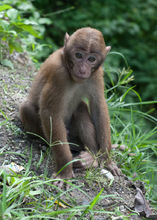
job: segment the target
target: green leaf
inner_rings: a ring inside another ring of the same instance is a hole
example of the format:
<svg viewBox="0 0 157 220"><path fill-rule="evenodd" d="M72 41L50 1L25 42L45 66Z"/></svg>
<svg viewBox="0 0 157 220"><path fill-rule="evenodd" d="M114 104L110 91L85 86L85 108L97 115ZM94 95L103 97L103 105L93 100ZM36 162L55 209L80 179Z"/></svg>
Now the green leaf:
<svg viewBox="0 0 157 220"><path fill-rule="evenodd" d="M1 208L3 214L6 210L7 204L6 205L7 198L6 200L7 188L6 183L7 179L7 175L4 171L3 180L3 189L2 196L3 194L2 200L2 204L1 202L2 207Z"/></svg>
<svg viewBox="0 0 157 220"><path fill-rule="evenodd" d="M16 19L18 15L18 11L16 9L12 8L13 9L9 9L6 14L8 15L8 16L11 20L15 20Z"/></svg>
<svg viewBox="0 0 157 220"><path fill-rule="evenodd" d="M101 195L104 189L103 187L99 193L98 193L90 204L88 207L87 205L87 207L82 214L79 219L80 220L84 219L84 216L91 210L92 210L96 203L98 202L99 198Z"/></svg>
<svg viewBox="0 0 157 220"><path fill-rule="evenodd" d="M1 20L0 22L0 26L4 29L2 30L7 30L7 29L9 26L9 22L5 20Z"/></svg>
<svg viewBox="0 0 157 220"><path fill-rule="evenodd" d="M17 33L15 30L11 30L6 32L7 33L11 36L11 35L15 37L17 37L18 34Z"/></svg>
<svg viewBox="0 0 157 220"><path fill-rule="evenodd" d="M12 69L14 69L13 63L9 60L5 59L1 61L1 64L5 66L10 67Z"/></svg>
<svg viewBox="0 0 157 220"><path fill-rule="evenodd" d="M114 55L118 55L122 57L124 61L126 66L128 67L128 63L125 57L122 53L114 51L112 52L110 52L109 55L113 54Z"/></svg>
<svg viewBox="0 0 157 220"><path fill-rule="evenodd" d="M22 52L23 51L22 44L21 46L20 42L14 41L10 41L8 42L9 48L11 54L14 50L18 52Z"/></svg>
<svg viewBox="0 0 157 220"><path fill-rule="evenodd" d="M136 90L132 89L136 86L133 86L131 87L124 93L122 97L121 102L123 102L126 96L129 92L131 90L136 94L139 99L140 102L142 102L142 100L139 94Z"/></svg>
<svg viewBox="0 0 157 220"><path fill-rule="evenodd" d="M15 25L19 28L23 29L24 31L28 32L34 36L38 38L40 38L39 33L30 25L25 24L21 23L15 23Z"/></svg>
<svg viewBox="0 0 157 220"><path fill-rule="evenodd" d="M48 18L39 18L39 24L47 24L48 25L52 24L52 20Z"/></svg>
<svg viewBox="0 0 157 220"><path fill-rule="evenodd" d="M5 10L13 8L9 5L3 5L1 6L0 7L0 12Z"/></svg>
<svg viewBox="0 0 157 220"><path fill-rule="evenodd" d="M33 196L38 195L42 193L42 190L34 190L36 191L30 190L29 193L30 196Z"/></svg>

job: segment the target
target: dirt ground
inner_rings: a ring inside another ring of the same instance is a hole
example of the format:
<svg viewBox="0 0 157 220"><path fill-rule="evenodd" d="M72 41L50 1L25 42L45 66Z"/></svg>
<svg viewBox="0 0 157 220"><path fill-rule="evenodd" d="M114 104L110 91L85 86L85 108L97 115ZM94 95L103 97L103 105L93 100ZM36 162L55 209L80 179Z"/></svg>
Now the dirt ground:
<svg viewBox="0 0 157 220"><path fill-rule="evenodd" d="M47 161L48 156L46 153L47 148L44 143L37 139L33 139L23 132L22 124L19 119L19 106L22 102L28 93L33 77L36 73L35 68L25 54L16 54L10 58L14 64L14 69L12 70L4 66L0 65L0 166L3 164L9 164L12 162L25 167L30 157L30 153L32 148L32 159L31 168L38 176L46 171L49 177L54 170L54 166L50 157ZM88 198L82 193L76 190L71 192L71 194L76 200L78 205L87 204L98 194L104 186L103 196L112 195L101 200L98 204L99 208L104 209L107 211L111 211L116 210L127 216L134 210L134 202L137 191L136 187L140 188L144 192L144 187L141 182L133 183L124 175L115 178L112 184L110 185L108 180L100 174L100 172L94 170L88 179L86 172L76 173L77 182L82 183L82 189L88 194ZM107 215L99 215L97 214L94 219L108 219ZM44 155L44 159L39 167L38 164L41 155L41 151ZM140 215L134 215L128 219L141 219ZM7 153L3 154L5 152L15 152L18 154L11 154ZM114 219L124 219L119 217Z"/></svg>

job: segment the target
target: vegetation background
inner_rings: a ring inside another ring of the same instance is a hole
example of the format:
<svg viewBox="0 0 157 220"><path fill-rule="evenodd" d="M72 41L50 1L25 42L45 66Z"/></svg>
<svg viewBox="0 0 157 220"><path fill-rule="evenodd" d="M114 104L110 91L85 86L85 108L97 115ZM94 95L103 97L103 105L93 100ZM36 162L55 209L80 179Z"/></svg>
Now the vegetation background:
<svg viewBox="0 0 157 220"><path fill-rule="evenodd" d="M111 116L112 142L119 144L124 144L128 146L125 152L117 155L117 160L119 159L123 172L131 179L144 181L147 185L148 197L157 208L157 180L156 176L157 156L157 110L157 15L157 0L151 0L144 1L140 0L132 0L128 1L122 0L95 0L85 1L59 0L55 1L47 0L36 0L32 1L22 0L2 0L0 3L0 63L13 69L13 65L10 60L6 59L5 50L7 46L10 52L17 51L19 52L26 51L38 67L42 61L51 53L58 48L63 46L65 32L71 34L78 28L89 26L98 29L103 33L106 44L113 47L105 62L104 67L108 101ZM0 105L0 112L4 117L5 113ZM5 125L0 123L0 127ZM131 152L132 156L128 157Z"/></svg>
<svg viewBox="0 0 157 220"><path fill-rule="evenodd" d="M98 1L94 0L88 1L77 0L79 1L65 0L54 1L48 0L43 1L41 0L37 0L32 2L38 9L41 16L50 19L51 24L49 24L45 32L44 41L46 40L48 43L52 42L52 47L54 43L58 46L63 46L63 37L66 32L71 33L75 30L81 27L90 26L98 29L102 32L107 43L112 46L112 50L122 53L127 59L129 64L134 71L135 78L135 82L143 100L155 100L157 95L157 15L157 0L151 0L144 1L138 0L132 0L128 1L122 0L102 0ZM111 64L119 66L124 64L121 57L116 56L111 58Z"/></svg>
<svg viewBox="0 0 157 220"><path fill-rule="evenodd" d="M63 37L66 32L70 34L79 28L89 26L99 29L103 34L107 44L112 46L112 51L116 51L123 54L126 58L130 66L134 71L136 89L140 94L143 100L156 100L157 82L157 15L157 0L151 0L144 1L138 0L131 0L128 2L124 0L103 0L95 1L97 0L84 1L80 0L76 1L68 0L56 0L58 1L44 0L29 1L23 0L3 0L2 2L6 4L10 4L16 7L20 12L23 18L27 18L27 24L34 24L41 35L40 44L35 47L34 56L38 61L42 61L54 50L59 47L63 46ZM124 67L124 62L121 56L110 56L108 60L111 66ZM30 36L25 40L32 50L32 45L34 37ZM10 19L16 18L16 11L13 11L10 16Z"/></svg>

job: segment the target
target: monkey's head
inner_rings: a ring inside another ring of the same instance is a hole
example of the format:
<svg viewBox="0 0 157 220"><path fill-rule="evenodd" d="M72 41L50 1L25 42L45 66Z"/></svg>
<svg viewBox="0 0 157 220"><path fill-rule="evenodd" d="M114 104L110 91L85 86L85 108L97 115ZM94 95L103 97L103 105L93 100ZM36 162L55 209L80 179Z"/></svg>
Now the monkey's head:
<svg viewBox="0 0 157 220"><path fill-rule="evenodd" d="M95 29L87 27L88 28L83 28L79 29L70 36L66 33L64 41L64 59L69 72L71 76L74 81L81 81L89 78L100 66L103 62L108 52L110 51L111 47L109 46L106 47L103 37L102 33L99 31Z"/></svg>

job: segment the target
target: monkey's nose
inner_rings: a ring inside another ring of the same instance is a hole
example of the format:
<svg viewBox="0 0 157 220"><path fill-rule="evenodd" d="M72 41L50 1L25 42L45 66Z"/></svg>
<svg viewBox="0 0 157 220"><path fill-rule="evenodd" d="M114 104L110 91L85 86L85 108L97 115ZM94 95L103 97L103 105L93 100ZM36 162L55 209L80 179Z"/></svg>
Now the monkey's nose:
<svg viewBox="0 0 157 220"><path fill-rule="evenodd" d="M80 68L80 73L81 75L85 75L86 73L86 68L82 63L82 66Z"/></svg>

